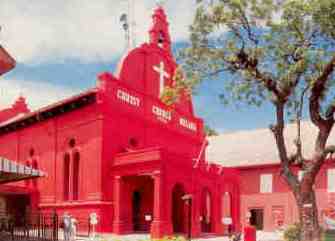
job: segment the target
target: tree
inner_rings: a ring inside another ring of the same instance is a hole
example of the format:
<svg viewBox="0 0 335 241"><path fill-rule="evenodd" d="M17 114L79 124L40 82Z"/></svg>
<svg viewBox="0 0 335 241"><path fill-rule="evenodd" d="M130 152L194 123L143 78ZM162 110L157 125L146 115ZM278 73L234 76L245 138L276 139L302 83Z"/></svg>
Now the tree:
<svg viewBox="0 0 335 241"><path fill-rule="evenodd" d="M265 102L272 103L275 111L276 121L270 128L274 135L281 165L281 173L294 195L297 205L302 229L301 240L308 241L320 240L320 229L318 221L318 215L313 184L320 169L329 155L335 151L335 146L327 146L327 139L334 125L335 100L333 95L335 88L335 0L199 0L194 21L190 29L190 46L182 50L180 54L181 63L185 72L185 77L191 85L213 78L220 78L225 89L220 97L227 103L236 102L245 102L251 105L260 105ZM313 156L307 160L302 153L303 144L300 137L300 121L305 114L318 129ZM295 141L296 153L289 155L283 133L288 119L293 117L297 125L297 136ZM300 181L292 169L292 165L298 165L304 174ZM222 78L228 75L232 78Z"/></svg>
<svg viewBox="0 0 335 241"><path fill-rule="evenodd" d="M217 131L209 126L210 125L205 125L205 132L208 137L214 136L218 136L219 135Z"/></svg>

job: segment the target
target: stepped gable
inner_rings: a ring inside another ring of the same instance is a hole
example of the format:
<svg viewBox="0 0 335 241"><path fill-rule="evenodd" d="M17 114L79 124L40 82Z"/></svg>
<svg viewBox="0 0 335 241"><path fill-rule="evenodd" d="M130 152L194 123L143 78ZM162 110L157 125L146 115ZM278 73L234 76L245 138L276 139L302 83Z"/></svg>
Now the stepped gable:
<svg viewBox="0 0 335 241"><path fill-rule="evenodd" d="M161 97L164 87L169 86L173 86L173 77L177 67L177 64L171 51L171 40L168 28L169 24L168 24L166 15L162 7L158 7L154 12L152 17L153 23L149 31L149 35L150 39L149 43L143 44L139 47L129 51L121 60L116 71L115 78L124 83L131 88L147 95L157 98ZM191 116L194 116L191 97L183 95L175 106L178 110Z"/></svg>
<svg viewBox="0 0 335 241"><path fill-rule="evenodd" d="M30 113L30 109L28 107L26 103L26 99L22 96L20 96L14 103L10 108L5 108L7 109L0 110L0 123L2 123L13 120L13 118L20 117L27 113Z"/></svg>

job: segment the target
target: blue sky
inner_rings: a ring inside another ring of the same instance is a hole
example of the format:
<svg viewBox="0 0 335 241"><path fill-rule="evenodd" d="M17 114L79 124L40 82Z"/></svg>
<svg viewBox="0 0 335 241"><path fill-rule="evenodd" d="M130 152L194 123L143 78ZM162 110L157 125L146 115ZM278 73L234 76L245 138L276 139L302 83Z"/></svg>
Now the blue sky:
<svg viewBox="0 0 335 241"><path fill-rule="evenodd" d="M0 33L0 42L18 61L17 67L11 72L1 77L0 86L0 106L4 107L9 105L21 94L25 96L31 108L35 109L63 98L70 96L95 85L97 74L104 71L113 71L120 56L125 48L125 44L123 32L119 22L119 16L127 10L127 1L119 0L61 0L57 1L45 0L2 0L0 11L0 24L4 30ZM202 83L197 94L194 98L196 113L201 117L212 127L220 132L267 127L273 120L273 111L270 105L259 108L244 106L238 109L233 106L229 107L222 105L218 97L221 90L222 80L215 80ZM179 0L177 7L174 0L166 0L165 6L170 24L170 30L175 49L181 44L186 42L188 37L188 27L192 20L195 8L194 0ZM155 5L155 0L135 0L136 39L138 44L147 40L147 30L151 24L150 15Z"/></svg>

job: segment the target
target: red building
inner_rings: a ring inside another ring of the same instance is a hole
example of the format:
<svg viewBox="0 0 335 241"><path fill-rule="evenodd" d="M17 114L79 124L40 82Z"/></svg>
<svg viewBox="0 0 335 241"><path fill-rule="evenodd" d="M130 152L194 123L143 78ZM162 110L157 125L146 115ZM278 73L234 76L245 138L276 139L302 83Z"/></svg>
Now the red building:
<svg viewBox="0 0 335 241"><path fill-rule="evenodd" d="M241 181L241 195L240 218L242 225L246 224L247 219L259 229L267 231L272 231L285 226L299 221L296 203L293 195L285 181L280 175L280 165L278 159L276 146L274 137L269 129L259 129L253 130L227 133L216 137L210 138L207 153L207 159L221 163L227 167L233 167L239 170ZM317 177L315 186L319 215L319 220L321 225L325 225L325 216L335 220L335 164L333 160L328 160L321 170ZM317 134L317 129L309 122L302 122L302 139L304 155L307 158L312 156L314 141ZM285 129L285 137L288 149L288 152L294 153L294 140L296 136L296 125L290 124ZM328 144L335 144L335 132L332 132L328 140ZM296 173L298 177L302 177L303 173L296 167Z"/></svg>
<svg viewBox="0 0 335 241"><path fill-rule="evenodd" d="M240 210L239 205L240 196L238 172L234 169L207 163L205 157L206 142L202 120L196 117L194 113L191 97L184 95L172 106L167 106L161 102L160 97L164 86L173 86L173 76L177 66L171 51L171 44L166 17L162 8L157 8L153 16L153 25L150 31L150 42L128 52L121 60L116 75L106 73L99 75L97 87L36 111L30 113L22 96L11 108L0 111L0 156L44 171L48 176L40 179L8 185L0 185L2 208L23 211L29 208L45 211L56 210L61 216L65 211L80 219L87 219L90 213L95 212L99 217L98 231L120 234L136 232L150 232L154 238L169 234L186 232L188 218L186 205L182 197L186 194L192 194L192 232L195 237L203 233L223 234L232 220L232 228L239 229Z"/></svg>

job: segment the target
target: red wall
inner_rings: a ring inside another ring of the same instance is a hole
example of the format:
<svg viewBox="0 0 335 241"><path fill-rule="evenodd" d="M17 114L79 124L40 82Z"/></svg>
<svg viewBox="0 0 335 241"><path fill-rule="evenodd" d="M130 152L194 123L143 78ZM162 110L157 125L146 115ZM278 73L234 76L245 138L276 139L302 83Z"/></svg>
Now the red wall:
<svg viewBox="0 0 335 241"><path fill-rule="evenodd" d="M69 140L73 138L76 140L76 146L81 154L80 167L80 186L79 194L80 200L100 200L101 192L101 154L102 139L101 135L102 129L102 121L97 112L97 105L95 104L74 111L42 122L14 132L1 136L0 141L0 152L3 157L26 164L30 157L30 150L34 148L34 154L33 158L37 160L38 168L47 173L47 178L42 178L37 181L38 189L40 193L40 207L51 205L53 208L55 204L62 205L63 199L63 185L61 185L63 180L63 157L66 151L70 151ZM26 187L26 193L37 191L32 182L19 182L10 185ZM88 176L91 178L82 178Z"/></svg>
<svg viewBox="0 0 335 241"><path fill-rule="evenodd" d="M280 176L279 169L279 165L263 165L265 166L251 167L246 167L240 168L241 182L241 220L243 225L245 225L247 212L251 209L259 208L264 210L264 231L274 231L277 227L275 223L274 212L279 208L284 210L284 225L290 224L298 221L298 214L294 197L284 179ZM315 186L316 188L317 200L319 211L319 218L322 225L322 211L328 208L329 195L327 189L327 169L335 167L334 163L327 162L320 171L317 177ZM260 193L260 174L273 174L273 193Z"/></svg>

